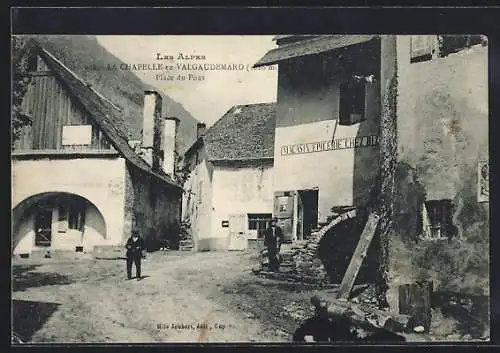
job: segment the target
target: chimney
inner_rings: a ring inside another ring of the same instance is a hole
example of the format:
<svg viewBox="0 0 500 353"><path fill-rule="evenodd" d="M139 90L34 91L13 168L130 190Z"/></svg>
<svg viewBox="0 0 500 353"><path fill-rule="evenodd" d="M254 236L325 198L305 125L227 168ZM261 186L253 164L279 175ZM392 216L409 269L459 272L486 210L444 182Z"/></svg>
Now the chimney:
<svg viewBox="0 0 500 353"><path fill-rule="evenodd" d="M158 169L160 165L161 131L161 127L162 121L161 117L162 103L162 97L157 91L144 91L143 123L142 142L141 150L143 154L143 157L150 166L154 169Z"/></svg>
<svg viewBox="0 0 500 353"><path fill-rule="evenodd" d="M198 123L197 126L197 139L205 135L206 129L206 124L204 123Z"/></svg>
<svg viewBox="0 0 500 353"><path fill-rule="evenodd" d="M163 165L162 165L164 172L173 178L176 165L176 156L177 144L176 139L177 135L178 127L180 120L175 117L165 117L164 120L163 143L162 149L163 151Z"/></svg>

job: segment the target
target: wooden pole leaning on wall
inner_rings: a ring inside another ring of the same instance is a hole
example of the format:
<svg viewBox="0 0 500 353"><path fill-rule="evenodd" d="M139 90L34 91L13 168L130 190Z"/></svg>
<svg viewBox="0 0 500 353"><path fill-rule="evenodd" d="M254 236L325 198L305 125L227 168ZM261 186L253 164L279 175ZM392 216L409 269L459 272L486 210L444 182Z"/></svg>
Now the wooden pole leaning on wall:
<svg viewBox="0 0 500 353"><path fill-rule="evenodd" d="M347 300L351 291L361 266L367 254L368 249L374 237L380 217L375 212L371 212L366 223L348 267L344 276L338 293L337 294L337 299L343 299Z"/></svg>

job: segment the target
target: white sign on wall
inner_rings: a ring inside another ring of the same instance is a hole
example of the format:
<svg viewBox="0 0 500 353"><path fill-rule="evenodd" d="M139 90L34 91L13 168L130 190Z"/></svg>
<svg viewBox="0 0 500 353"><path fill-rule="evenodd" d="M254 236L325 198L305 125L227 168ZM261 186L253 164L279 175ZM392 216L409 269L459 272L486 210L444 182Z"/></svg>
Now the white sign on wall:
<svg viewBox="0 0 500 353"><path fill-rule="evenodd" d="M92 136L92 125L67 125L62 127L62 145L66 146L73 145L90 145Z"/></svg>

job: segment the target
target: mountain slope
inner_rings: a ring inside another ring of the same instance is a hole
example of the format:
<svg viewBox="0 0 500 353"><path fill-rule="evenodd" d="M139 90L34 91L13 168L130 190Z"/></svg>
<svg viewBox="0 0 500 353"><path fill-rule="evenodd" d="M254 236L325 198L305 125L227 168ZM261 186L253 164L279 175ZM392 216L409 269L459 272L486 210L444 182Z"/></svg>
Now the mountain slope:
<svg viewBox="0 0 500 353"><path fill-rule="evenodd" d="M81 78L116 105L123 109L122 114L126 121L130 139L139 140L141 136L142 122L143 94L144 90L160 90L145 83L132 72L123 70L107 70L108 65L116 64L118 67L123 62L103 47L94 36L81 35L77 36L61 35L54 36L44 35L31 36L36 39L45 49L49 51ZM175 101L162 92L159 92L163 99L162 111L164 116L176 116L180 121L177 142L181 153L191 145L196 140L196 125L198 121L179 103Z"/></svg>

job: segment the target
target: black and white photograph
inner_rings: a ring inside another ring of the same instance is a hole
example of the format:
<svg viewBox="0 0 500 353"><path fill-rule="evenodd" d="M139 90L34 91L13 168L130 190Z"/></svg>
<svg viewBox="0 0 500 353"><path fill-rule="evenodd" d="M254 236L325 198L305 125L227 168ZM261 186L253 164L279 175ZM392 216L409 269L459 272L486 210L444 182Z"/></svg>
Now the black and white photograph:
<svg viewBox="0 0 500 353"><path fill-rule="evenodd" d="M269 35L116 35L23 34L11 36L11 266L12 344L171 343L329 343L490 342L490 252L488 36L475 34L277 34Z"/></svg>

